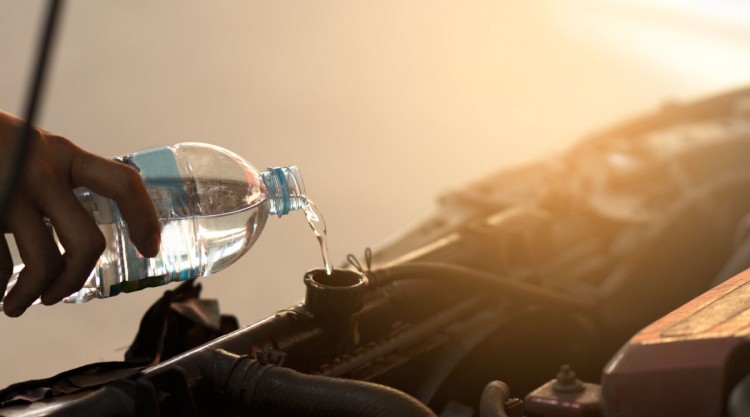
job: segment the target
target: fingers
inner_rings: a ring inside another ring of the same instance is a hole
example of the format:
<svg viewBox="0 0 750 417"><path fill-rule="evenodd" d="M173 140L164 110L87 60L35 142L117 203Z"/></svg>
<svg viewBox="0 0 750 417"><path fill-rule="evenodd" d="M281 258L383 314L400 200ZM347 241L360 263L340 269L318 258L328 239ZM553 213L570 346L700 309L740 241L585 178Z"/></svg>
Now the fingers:
<svg viewBox="0 0 750 417"><path fill-rule="evenodd" d="M144 256L153 257L159 252L160 234L160 226L155 209L141 178L133 168L122 163L103 158L82 151L72 160L71 171L71 183L75 186L84 186L101 195L115 200L125 221L127 222L132 242Z"/></svg>
<svg viewBox="0 0 750 417"><path fill-rule="evenodd" d="M54 242L50 231L42 219L42 214L30 204L20 202L11 207L8 217L14 221L9 226L15 237L20 255L25 265L19 276L17 283L11 290L3 301L3 310L7 316L16 317L22 314L51 284L64 268L64 261Z"/></svg>
<svg viewBox="0 0 750 417"><path fill-rule="evenodd" d="M106 247L106 241L103 235L90 216L69 189L64 188L60 185L49 180L48 186L37 188L34 193L44 213L52 222L60 242L65 249L64 260L64 270L42 293L42 303L48 305L54 304L82 287L90 273L94 268L99 257Z"/></svg>
<svg viewBox="0 0 750 417"><path fill-rule="evenodd" d="M14 265L7 242L4 235L0 235L0 299L4 295L9 280L12 275Z"/></svg>
<svg viewBox="0 0 750 417"><path fill-rule="evenodd" d="M85 186L98 194L115 200L130 230L131 240L144 256L156 256L159 250L160 227L153 204L139 175L129 166L93 155L82 150L66 139L36 128L32 135L29 156L8 212L0 222L6 231L14 234L20 256L25 265L16 283L3 301L3 310L10 316L18 316L40 296L45 304L54 303L80 288L90 274L106 244L103 236L94 222L72 193L72 187ZM4 289L12 276L13 262L3 235L0 239L0 290ZM21 120L0 111L0 146L5 138L13 136ZM66 254L61 255L43 216L47 216L54 226Z"/></svg>
<svg viewBox="0 0 750 417"><path fill-rule="evenodd" d="M160 226L155 209L141 178L132 167L85 152L66 139L35 128L27 166L21 176L18 190L13 198L13 203L2 222L5 229L14 235L20 256L25 265L16 283L3 301L3 309L8 316L18 316L40 296L45 304L52 304L81 288L105 248L106 242L98 227L72 193L72 187L85 186L100 195L115 200L129 229L131 240L144 256L156 256L159 252ZM4 237L0 237L0 290L4 289L12 276L13 262ZM10 134L18 120L0 112L0 139ZM48 217L54 226L66 254L61 255L51 233L44 221L44 216Z"/></svg>

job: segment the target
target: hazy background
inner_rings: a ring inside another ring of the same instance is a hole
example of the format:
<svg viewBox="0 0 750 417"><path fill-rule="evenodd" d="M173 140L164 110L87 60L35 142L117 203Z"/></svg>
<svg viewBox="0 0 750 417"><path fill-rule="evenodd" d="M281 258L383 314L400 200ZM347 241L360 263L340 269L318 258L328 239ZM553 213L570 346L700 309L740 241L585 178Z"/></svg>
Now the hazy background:
<svg viewBox="0 0 750 417"><path fill-rule="evenodd" d="M337 261L393 235L432 210L436 196L504 167L561 150L585 133L657 107L665 99L689 99L750 83L750 10L741 1L539 1L517 0L467 1L216 1L78 1L67 2L40 126L70 138L91 151L110 156L183 141L205 141L232 149L257 166L299 164L310 196L320 205L328 223L331 253ZM156 289L77 306L33 307L19 319L0 318L0 386L25 379L47 377L72 367L96 361L120 359L135 333L141 314L163 291ZM245 325L298 301L303 296L302 273L321 264L316 242L300 212L280 220L272 218L259 242L241 261L225 271L203 280L206 296L220 298L223 311L236 314ZM43 1L0 0L0 108L19 114L43 9Z"/></svg>

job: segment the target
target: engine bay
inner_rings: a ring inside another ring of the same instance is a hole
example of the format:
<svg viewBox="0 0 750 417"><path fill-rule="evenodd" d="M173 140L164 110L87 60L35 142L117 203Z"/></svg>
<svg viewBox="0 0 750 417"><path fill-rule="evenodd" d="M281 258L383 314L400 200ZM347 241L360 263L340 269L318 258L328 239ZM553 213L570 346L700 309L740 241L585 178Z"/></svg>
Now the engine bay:
<svg viewBox="0 0 750 417"><path fill-rule="evenodd" d="M44 380L21 382L0 391L0 416L113 415L119 416L323 416L438 415L442 417L687 416L741 416L748 412L747 308L750 255L750 140L749 89L743 89L692 103L675 105L593 135L559 157L499 173L440 197L440 210L404 235L359 257L353 255L329 276L316 269L304 274L305 300L242 329L231 316L220 314L217 302L200 299L200 286L191 281L166 294L144 316L139 333L122 361L87 365Z"/></svg>

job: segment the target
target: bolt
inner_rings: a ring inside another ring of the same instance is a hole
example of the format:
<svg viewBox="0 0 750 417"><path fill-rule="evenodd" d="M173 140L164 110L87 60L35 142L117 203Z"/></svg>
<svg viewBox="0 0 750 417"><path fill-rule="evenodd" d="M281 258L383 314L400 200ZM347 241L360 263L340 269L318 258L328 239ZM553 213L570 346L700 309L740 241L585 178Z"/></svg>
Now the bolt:
<svg viewBox="0 0 750 417"><path fill-rule="evenodd" d="M553 385L553 391L560 393L569 393L582 391L586 388L581 381L577 378L575 373L568 364L566 364L561 366L560 372L557 374L556 379Z"/></svg>

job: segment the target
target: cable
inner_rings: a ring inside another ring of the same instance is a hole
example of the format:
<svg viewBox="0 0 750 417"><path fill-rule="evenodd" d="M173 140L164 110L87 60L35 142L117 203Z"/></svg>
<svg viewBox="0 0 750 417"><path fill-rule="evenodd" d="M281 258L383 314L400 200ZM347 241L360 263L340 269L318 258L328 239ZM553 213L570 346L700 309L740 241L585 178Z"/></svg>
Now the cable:
<svg viewBox="0 0 750 417"><path fill-rule="evenodd" d="M554 305L579 311L591 311L597 307L597 303L592 301L570 295L558 290L549 289L510 279L506 277L477 269L456 265L431 262L411 262L373 271L375 279L370 281L375 285L383 285L395 281L407 279L419 279L429 278L439 282L443 281L455 285L467 286L473 284L480 287L496 289L518 301L546 304Z"/></svg>
<svg viewBox="0 0 750 417"><path fill-rule="evenodd" d="M4 218L10 199L15 191L28 152L29 142L32 132L45 82L49 58L53 47L59 14L62 7L63 0L50 0L48 4L46 20L37 52L33 76L27 95L23 117L25 121L16 139L14 149L8 163L6 174L7 181L0 191L0 219Z"/></svg>

